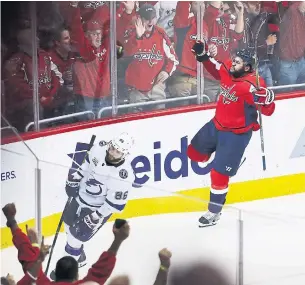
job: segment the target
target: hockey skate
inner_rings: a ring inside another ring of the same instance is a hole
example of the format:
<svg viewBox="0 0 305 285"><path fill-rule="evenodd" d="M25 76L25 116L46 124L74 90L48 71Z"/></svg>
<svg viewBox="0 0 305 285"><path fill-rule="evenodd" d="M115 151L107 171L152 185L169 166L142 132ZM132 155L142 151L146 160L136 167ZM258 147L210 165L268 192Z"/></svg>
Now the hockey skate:
<svg viewBox="0 0 305 285"><path fill-rule="evenodd" d="M216 214L209 211L207 211L199 220L199 226L200 228L205 227L216 225L219 219L220 219L221 213L216 213Z"/></svg>
<svg viewBox="0 0 305 285"><path fill-rule="evenodd" d="M83 249L83 246L82 249L81 254L77 261L78 262L78 266L79 268L84 267L87 263L86 259L86 255Z"/></svg>

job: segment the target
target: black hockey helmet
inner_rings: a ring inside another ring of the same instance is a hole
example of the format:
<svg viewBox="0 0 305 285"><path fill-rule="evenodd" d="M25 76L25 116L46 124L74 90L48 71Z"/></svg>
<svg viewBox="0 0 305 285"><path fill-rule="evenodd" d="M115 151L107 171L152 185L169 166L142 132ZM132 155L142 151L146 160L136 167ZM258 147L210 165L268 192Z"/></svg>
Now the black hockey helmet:
<svg viewBox="0 0 305 285"><path fill-rule="evenodd" d="M247 49L241 49L236 52L236 56L241 58L245 64L246 65L250 65L252 70L253 68L254 70L255 61L255 57L253 53L249 50Z"/></svg>

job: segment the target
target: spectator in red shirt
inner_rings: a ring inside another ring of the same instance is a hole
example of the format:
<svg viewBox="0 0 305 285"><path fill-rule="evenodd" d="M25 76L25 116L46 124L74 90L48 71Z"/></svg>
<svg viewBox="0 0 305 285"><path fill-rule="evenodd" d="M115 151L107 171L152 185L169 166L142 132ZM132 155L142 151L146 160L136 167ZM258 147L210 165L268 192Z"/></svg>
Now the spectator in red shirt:
<svg viewBox="0 0 305 285"><path fill-rule="evenodd" d="M72 71L73 73L73 66L77 57L77 53L72 51L72 44L70 34L68 27L63 25L56 30L53 34L53 46L49 53L52 61L62 75L64 83L60 89L58 93L58 99L56 102L56 106L57 116L75 112L74 107L73 84Z"/></svg>
<svg viewBox="0 0 305 285"><path fill-rule="evenodd" d="M80 4L81 15L83 23L84 22L88 22L95 19L99 19L100 20L102 24L109 20L110 18L110 12L107 1L80 1L79 6Z"/></svg>
<svg viewBox="0 0 305 285"><path fill-rule="evenodd" d="M93 264L85 278L78 280L78 263L73 257L67 256L60 259L57 263L55 273L56 283L63 285L72 283L76 285L90 281L96 282L101 285L104 284L111 274L114 268L116 261L116 255L121 244L129 235L130 227L126 221L123 226L119 228L113 227L114 240L107 252L103 252L97 262ZM29 239L19 228L15 219L16 209L14 204L7 204L2 210L7 219L7 225L12 231L14 243L18 250L18 258L22 265L25 273L24 277L16 285L30 285L34 282L38 285L44 285L53 284L42 271L42 263L49 252L50 246L44 245L44 237L40 248L36 244L32 245Z"/></svg>
<svg viewBox="0 0 305 285"><path fill-rule="evenodd" d="M166 33L173 42L174 34L174 28L173 23L176 11L177 3L177 1L139 1L139 7L140 7L145 4L149 4L153 5L156 10L157 17L157 21L156 25L164 29Z"/></svg>
<svg viewBox="0 0 305 285"><path fill-rule="evenodd" d="M89 270L87 274L83 279L79 280L78 269L78 263L72 256L66 256L57 261L55 272L55 282L51 282L44 273L39 273L39 269L46 256L48 253L48 248L45 249L45 245L42 243L40 250L40 254L38 259L26 273L24 277L16 285L29 285L34 282L38 285L58 284L63 285L67 285L72 283L76 285L89 281L96 282L100 285L104 284L110 276L114 268L116 261L116 255L121 244L129 235L130 228L127 222L119 229L113 226L113 232L115 237L113 242L108 250L102 253L97 262L95 262Z"/></svg>
<svg viewBox="0 0 305 285"><path fill-rule="evenodd" d="M32 30L28 27L24 27L18 31L17 36L19 51L10 57L4 64L3 75L5 86L5 94L6 112L7 118L14 127L23 132L26 125L34 120L33 99L33 66L32 43ZM47 112L54 108L53 104L56 98L58 90L63 83L62 75L53 63L48 53L38 47L37 56L38 74L38 90L40 114L40 119L47 115ZM39 47L39 40L37 37L37 42Z"/></svg>
<svg viewBox="0 0 305 285"><path fill-rule="evenodd" d="M125 82L129 89L130 103L136 103L162 100L166 99L165 88L165 82L172 74L175 70L178 62L174 49L169 38L166 34L164 30L156 25L156 10L151 4L144 4L139 11L139 16L135 21L135 27L129 30L125 42L125 54L133 58L126 71ZM165 107L164 103L152 106L153 109L161 109ZM132 111L140 111L144 108L137 108Z"/></svg>
<svg viewBox="0 0 305 285"><path fill-rule="evenodd" d="M22 266L24 272L29 269L32 265L37 259L39 255L39 251L38 238L36 232L32 230L27 228L27 235L22 232L17 223L15 218L16 212L16 208L14 204L11 203L4 206L2 210L7 220L6 226L10 228L13 238L13 243L18 251L18 259Z"/></svg>
<svg viewBox="0 0 305 285"><path fill-rule="evenodd" d="M109 52L109 39L108 35L104 33L104 27L98 19L92 19L84 24L84 29L81 22L80 8L78 6L78 2L72 2L70 9L71 17L71 21L70 25L74 38L72 38L76 43L79 50L80 56L76 61L74 65L74 71L73 75L74 83L74 91L76 99L76 111L79 112L90 110L97 114L102 107L111 106L110 87Z"/></svg>
<svg viewBox="0 0 305 285"><path fill-rule="evenodd" d="M235 15L233 19L231 13L226 13L225 9L231 8L227 5L224 5L223 1L210 1L207 7L204 15L204 19L208 26L208 43L217 45L217 54L215 58L220 61L226 61L231 57L232 53L236 47L236 41L240 40L243 36L244 26L244 8L241 2L235 2L234 5ZM205 93L210 97L212 101L217 101L218 94L220 90L219 82L215 80L211 74L205 69L204 70L205 78L204 83L205 89ZM233 24L231 23L234 20Z"/></svg>
<svg viewBox="0 0 305 285"><path fill-rule="evenodd" d="M197 62L191 50L197 37L197 13L198 9L196 1L179 1L177 5L176 12L174 19L175 37L175 48L179 59L179 63L177 70L168 82L168 90L172 97L177 97L188 96L197 94ZM208 36L208 27L204 19L202 29L204 38L207 42ZM210 52L216 57L217 50L216 45L210 45ZM186 101L181 101L175 105L185 105L189 103ZM209 97L208 88L205 88L206 93ZM215 102L215 96L210 100ZM205 74L209 76L209 73Z"/></svg>

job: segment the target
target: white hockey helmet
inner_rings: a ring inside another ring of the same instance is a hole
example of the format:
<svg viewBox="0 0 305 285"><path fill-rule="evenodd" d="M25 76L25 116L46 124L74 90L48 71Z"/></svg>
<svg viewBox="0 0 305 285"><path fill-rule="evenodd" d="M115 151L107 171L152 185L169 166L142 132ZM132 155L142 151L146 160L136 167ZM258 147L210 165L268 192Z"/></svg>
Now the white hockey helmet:
<svg viewBox="0 0 305 285"><path fill-rule="evenodd" d="M110 141L110 145L118 151L122 153L123 155L121 159L123 159L128 155L130 154L130 150L131 150L134 144L134 140L132 136L131 136L126 132L122 133L121 134Z"/></svg>

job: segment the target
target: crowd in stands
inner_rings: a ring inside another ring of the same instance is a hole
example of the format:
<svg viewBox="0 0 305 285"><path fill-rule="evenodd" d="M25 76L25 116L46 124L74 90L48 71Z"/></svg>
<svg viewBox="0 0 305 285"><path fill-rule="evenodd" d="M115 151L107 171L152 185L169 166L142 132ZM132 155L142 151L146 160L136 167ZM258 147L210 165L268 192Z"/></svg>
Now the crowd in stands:
<svg viewBox="0 0 305 285"><path fill-rule="evenodd" d="M118 252L121 245L129 236L130 231L130 227L127 221L118 229L114 223L113 229L114 239L108 250L102 252L98 260L93 264L85 276L80 277L78 270L78 262L71 256L65 256L61 258L56 262L55 275L55 281L50 280L44 271L45 267L43 263L47 260L51 246L44 243L44 237L39 245L38 236L35 230L26 226L26 233L23 232L16 221L16 214L17 212L15 204L11 203L4 206L2 210L7 222L6 225L9 227L12 234L12 241L18 252L19 265L16 258L16 266L22 266L24 276L17 281L10 273L1 277L1 285L44 285L53 284L66 285L70 284L79 285L101 285L106 283L111 276L110 285L131 285L132 276L124 275L111 277L117 258L119 258ZM226 274L219 268L210 264L202 263L186 264L182 264L172 267L171 260L172 253L164 247L159 253L160 266L153 285L227 285L232 284ZM135 254L136 249L132 248L130 254L130 262L138 261Z"/></svg>
<svg viewBox="0 0 305 285"><path fill-rule="evenodd" d="M258 67L259 73L265 80L268 86L305 83L305 1L207 1L203 2L191 1L116 1L116 44L117 66L116 74L117 88L114 102L112 86L111 59L114 55L111 50L110 5L107 1L56 2L36 3L37 17L37 32L34 36L31 29L30 2L18 2L2 7L2 38L1 44L2 58L1 87L2 113L9 122L20 131L24 131L26 125L34 119L34 111L39 113L40 120L79 112L90 111L97 117L100 110L113 104L134 104L124 110L129 113L163 109L169 107L193 104L187 97L197 94L197 61L190 50L197 38L197 14L200 7L203 13L201 38L207 41L210 53L219 61L228 60L238 49L245 48L252 50L259 60ZM218 81L204 69L204 93L209 98L209 102L217 101L220 86ZM38 106L33 104L33 91L36 85L33 81L33 40L36 36L37 48ZM71 123L90 119L92 115L88 114L65 121ZM166 99L186 96L186 100L167 104ZM139 104L156 101L153 105Z"/></svg>

